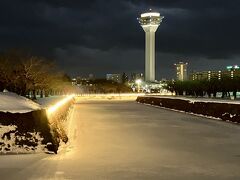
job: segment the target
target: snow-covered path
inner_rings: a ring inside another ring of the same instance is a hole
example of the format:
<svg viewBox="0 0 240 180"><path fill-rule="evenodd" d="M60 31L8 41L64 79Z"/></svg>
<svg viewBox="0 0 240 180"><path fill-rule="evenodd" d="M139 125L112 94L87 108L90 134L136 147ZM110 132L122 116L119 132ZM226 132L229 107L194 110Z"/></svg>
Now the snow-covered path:
<svg viewBox="0 0 240 180"><path fill-rule="evenodd" d="M75 104L70 123L70 143L56 155L39 154L29 155L12 155L0 156L0 179L106 179L195 179L240 179L240 126L185 114L161 109L143 105L132 101L108 101L83 101Z"/></svg>

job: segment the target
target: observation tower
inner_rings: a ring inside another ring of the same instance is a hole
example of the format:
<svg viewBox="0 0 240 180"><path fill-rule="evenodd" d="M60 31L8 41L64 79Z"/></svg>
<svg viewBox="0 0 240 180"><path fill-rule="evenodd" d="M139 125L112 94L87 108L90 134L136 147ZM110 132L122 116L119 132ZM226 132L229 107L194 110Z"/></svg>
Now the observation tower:
<svg viewBox="0 0 240 180"><path fill-rule="evenodd" d="M140 18L138 18L140 24L145 32L145 81L151 82L155 81L155 33L157 30L164 17L159 15L161 14L157 12L152 12L150 8L150 12L145 13L141 14Z"/></svg>

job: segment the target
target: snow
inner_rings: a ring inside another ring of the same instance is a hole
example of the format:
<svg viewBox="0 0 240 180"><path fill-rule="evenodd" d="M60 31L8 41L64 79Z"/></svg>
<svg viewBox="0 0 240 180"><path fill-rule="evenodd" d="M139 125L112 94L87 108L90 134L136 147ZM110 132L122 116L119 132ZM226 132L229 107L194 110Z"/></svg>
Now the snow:
<svg viewBox="0 0 240 180"><path fill-rule="evenodd" d="M42 98L38 98L35 102L29 99L22 96L20 96L14 93L5 91L6 92L0 92L0 112L22 113L30 112L31 111L38 110L43 108L47 108L55 104L59 101L66 97L67 96L54 96Z"/></svg>
<svg viewBox="0 0 240 180"><path fill-rule="evenodd" d="M20 113L24 113L29 112L35 110L41 109L41 106L38 104L29 99L26 98L18 95L14 93L8 92L0 92L0 111L3 112Z"/></svg>
<svg viewBox="0 0 240 180"><path fill-rule="evenodd" d="M3 135L4 133L8 133L7 132L16 130L16 126L13 125L5 126L0 125L0 135ZM0 140L1 140L1 139L0 138Z"/></svg>
<svg viewBox="0 0 240 180"><path fill-rule="evenodd" d="M150 95L146 95L143 97L147 97L162 98L175 99L179 99L189 101L190 103L199 102L204 102L219 103L235 104L240 104L240 101L238 100L233 100L223 99L219 99L203 98L190 97L176 96L156 96Z"/></svg>
<svg viewBox="0 0 240 180"><path fill-rule="evenodd" d="M10 137L9 139L6 135L3 139L3 137L0 138L0 154L5 154L9 153L14 154L14 153L19 154L32 152L36 153L37 152L41 152L45 151L45 146L41 144L43 138L41 137L39 132L30 133L29 131L28 136L28 137L16 135L14 131L15 131L17 127L15 125L11 125L5 126L0 125L0 134L1 136L6 133L8 133L12 131L12 133L10 133ZM23 146L15 144L16 140L16 139L21 140L27 140L32 142L37 141L37 146L35 147L24 145Z"/></svg>

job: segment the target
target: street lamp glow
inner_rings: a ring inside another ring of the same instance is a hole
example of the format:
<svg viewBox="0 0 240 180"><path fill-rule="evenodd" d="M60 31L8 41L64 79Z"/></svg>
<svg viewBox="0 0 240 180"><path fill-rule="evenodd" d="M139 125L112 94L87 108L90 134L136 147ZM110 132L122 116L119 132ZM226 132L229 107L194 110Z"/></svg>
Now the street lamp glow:
<svg viewBox="0 0 240 180"><path fill-rule="evenodd" d="M142 80L141 79L137 79L135 82L137 83L135 84L141 84L142 82Z"/></svg>
<svg viewBox="0 0 240 180"><path fill-rule="evenodd" d="M142 80L140 79L138 79L135 81L137 85L138 93L140 92L140 85L142 82Z"/></svg>

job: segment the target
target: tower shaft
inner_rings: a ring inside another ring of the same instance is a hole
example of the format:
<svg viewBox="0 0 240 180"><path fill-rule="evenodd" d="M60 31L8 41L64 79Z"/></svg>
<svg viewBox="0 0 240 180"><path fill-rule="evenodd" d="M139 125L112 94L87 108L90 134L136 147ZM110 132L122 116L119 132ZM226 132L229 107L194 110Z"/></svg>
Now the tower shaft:
<svg viewBox="0 0 240 180"><path fill-rule="evenodd" d="M145 81L155 81L155 33L157 29L157 27L151 26L147 27L143 27L145 32Z"/></svg>

